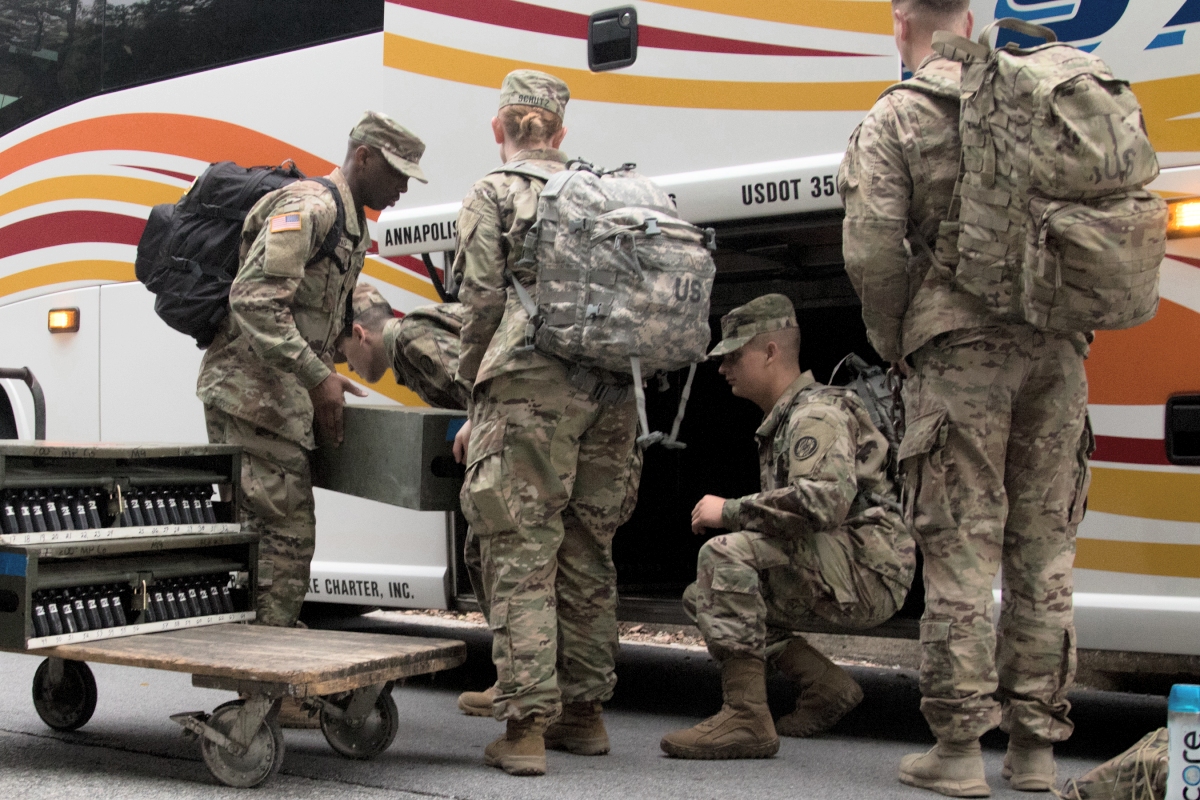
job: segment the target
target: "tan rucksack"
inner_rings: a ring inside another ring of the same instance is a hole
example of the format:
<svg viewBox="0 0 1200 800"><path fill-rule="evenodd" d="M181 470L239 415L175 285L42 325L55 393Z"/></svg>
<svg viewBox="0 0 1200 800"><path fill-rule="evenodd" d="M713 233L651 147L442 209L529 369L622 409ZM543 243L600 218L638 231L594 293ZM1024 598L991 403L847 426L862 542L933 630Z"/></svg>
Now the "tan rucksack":
<svg viewBox="0 0 1200 800"><path fill-rule="evenodd" d="M1138 102L1127 82L1115 78L1100 58L1056 40L1052 30L1015 19L1001 19L984 29L977 42L942 31L933 35L934 50L964 64L961 86L920 77L896 85L960 101L961 164L948 221L941 223L934 257L954 268L956 284L1002 315L1021 319L1043 330L1067 332L1128 328L1152 319L1157 309L1159 267L1165 255L1167 210L1165 201L1141 188L1160 173L1155 153L1147 136ZM1047 44L1022 50L1013 44L994 50L987 45L990 29L998 26L1047 39Z"/></svg>

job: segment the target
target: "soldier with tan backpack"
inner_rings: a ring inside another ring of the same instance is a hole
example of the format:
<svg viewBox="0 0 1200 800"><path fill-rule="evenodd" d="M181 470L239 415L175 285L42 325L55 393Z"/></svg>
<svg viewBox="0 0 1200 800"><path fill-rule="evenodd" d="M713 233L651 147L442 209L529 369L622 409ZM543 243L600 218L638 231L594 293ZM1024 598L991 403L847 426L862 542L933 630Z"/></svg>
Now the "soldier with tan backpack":
<svg viewBox="0 0 1200 800"><path fill-rule="evenodd" d="M1075 635L1071 602L1075 531L1085 512L1093 440L1087 422L1087 386L1083 363L1094 330L1138 325L1156 313L1158 267L1165 253L1166 204L1143 189L1159 169L1130 88L1093 55L1053 41L1053 32L1015 19L995 24L1046 38L1048 44L1026 49L988 46L990 27L974 42L968 0L892 0L897 47L914 77L886 91L851 138L838 180L846 208L843 246L847 272L861 299L868 336L880 355L905 375L906 430L899 452L905 515L923 552L926 605L920 630L922 711L938 743L929 753L906 756L900 764L900 781L951 796L989 796L978 737L998 725L1010 734L1002 775L1019 791L1048 791L1057 781L1052 746L1072 734L1067 695L1075 674ZM992 583L1002 567L1002 600L998 629L994 625Z"/></svg>

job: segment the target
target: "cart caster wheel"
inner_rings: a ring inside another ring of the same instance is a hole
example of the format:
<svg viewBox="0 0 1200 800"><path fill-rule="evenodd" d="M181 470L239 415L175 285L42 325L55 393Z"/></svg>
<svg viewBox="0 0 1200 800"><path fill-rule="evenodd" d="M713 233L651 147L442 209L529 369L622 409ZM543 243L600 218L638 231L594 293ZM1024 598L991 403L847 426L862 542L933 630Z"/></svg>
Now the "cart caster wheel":
<svg viewBox="0 0 1200 800"><path fill-rule="evenodd" d="M279 770L284 756L284 742L282 732L275 719L266 719L262 724L252 740L245 755L237 756L206 738L200 738L200 747L204 762L216 779L227 786L242 788L259 786ZM243 700L236 700L218 706L206 722L209 726L227 736L231 733Z"/></svg>
<svg viewBox="0 0 1200 800"><path fill-rule="evenodd" d="M372 758L386 750L392 743L397 735L399 724L398 710L391 693L390 686L380 693L371 711L361 720L353 722L344 718L335 717L323 710L320 716L321 729L330 746L343 757L363 760ZM351 698L348 693L338 704L342 705Z"/></svg>
<svg viewBox="0 0 1200 800"><path fill-rule="evenodd" d="M51 659L46 659L40 664L35 673L32 692L35 710L41 719L51 728L65 732L77 730L89 721L95 710L97 702L97 689L93 674L85 662L62 660L62 675L60 680L54 682L51 677Z"/></svg>

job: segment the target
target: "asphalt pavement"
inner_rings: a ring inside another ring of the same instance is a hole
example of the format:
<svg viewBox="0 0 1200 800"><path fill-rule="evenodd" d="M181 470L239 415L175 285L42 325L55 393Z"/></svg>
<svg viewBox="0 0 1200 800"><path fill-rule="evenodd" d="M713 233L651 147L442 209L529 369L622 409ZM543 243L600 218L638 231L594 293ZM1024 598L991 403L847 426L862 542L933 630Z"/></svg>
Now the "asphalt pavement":
<svg viewBox="0 0 1200 800"><path fill-rule="evenodd" d="M172 800L240 798L469 798L473 800L594 798L791 799L932 798L938 795L899 785L895 769L902 754L928 748L933 742L919 713L916 675L911 671L855 667L850 670L863 686L866 700L827 736L809 740L784 739L776 758L756 761L692 762L665 758L657 746L662 733L692 724L720 707L719 672L701 649L624 644L618 668L620 683L605 716L614 751L606 757L580 757L551 751L547 777L518 779L482 765L482 748L504 730L498 721L462 716L454 705L459 690L484 688L492 679L487 632L472 628L361 619L338 626L465 639L471 652L467 664L454 670L410 681L394 690L402 721L395 744L372 762L350 761L335 754L316 730L285 730L287 753L280 773L258 790L234 790L216 784L201 761L196 743L184 739L169 713L212 709L231 698L230 693L193 688L188 675L93 664L100 697L94 719L76 733L54 733L36 716L29 692L38 657L0 653L0 796L30 798L168 798ZM1077 734L1058 750L1060 777L1077 776L1132 744L1145 732L1165 723L1166 703L1162 696L1080 691L1072 695ZM994 732L984 740L988 779L996 797L1030 797L1010 790L1000 775L1005 736ZM770 685L773 711L784 714L795 697L788 684L774 678Z"/></svg>

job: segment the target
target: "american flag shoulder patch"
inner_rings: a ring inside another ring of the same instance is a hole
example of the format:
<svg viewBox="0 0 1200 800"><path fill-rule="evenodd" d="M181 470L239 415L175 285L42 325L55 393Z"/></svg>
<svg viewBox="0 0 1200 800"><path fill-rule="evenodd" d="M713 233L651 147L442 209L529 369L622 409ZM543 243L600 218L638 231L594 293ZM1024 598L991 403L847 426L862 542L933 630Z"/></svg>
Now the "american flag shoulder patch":
<svg viewBox="0 0 1200 800"><path fill-rule="evenodd" d="M302 219L300 213L290 213L275 216L270 219L270 232L273 233L302 229Z"/></svg>

